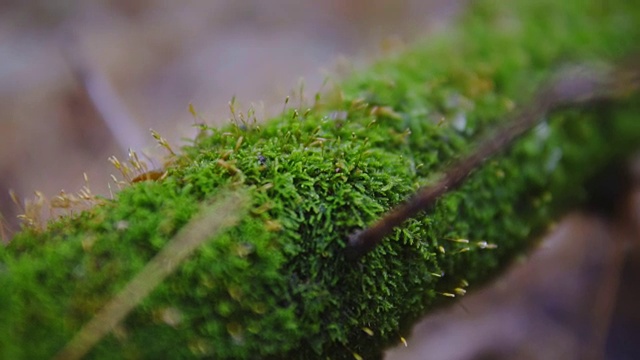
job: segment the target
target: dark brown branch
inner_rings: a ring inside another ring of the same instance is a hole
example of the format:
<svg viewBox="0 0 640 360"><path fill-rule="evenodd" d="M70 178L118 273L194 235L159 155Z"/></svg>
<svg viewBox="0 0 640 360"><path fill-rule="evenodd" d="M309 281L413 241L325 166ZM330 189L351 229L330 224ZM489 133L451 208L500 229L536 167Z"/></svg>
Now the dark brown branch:
<svg viewBox="0 0 640 360"><path fill-rule="evenodd" d="M640 74L637 69L628 69L620 68L615 71L606 72L586 67L577 67L559 73L547 86L542 88L532 102L509 119L492 134L479 141L470 153L453 164L436 184L421 189L408 201L392 210L371 226L355 232L349 236L346 253L349 258L356 259L368 253L398 226L408 219L414 217L421 211L430 209L442 195L459 187L472 171L480 167L486 160L507 149L512 142L540 122L544 115L558 108L617 97L637 90L640 83Z"/></svg>

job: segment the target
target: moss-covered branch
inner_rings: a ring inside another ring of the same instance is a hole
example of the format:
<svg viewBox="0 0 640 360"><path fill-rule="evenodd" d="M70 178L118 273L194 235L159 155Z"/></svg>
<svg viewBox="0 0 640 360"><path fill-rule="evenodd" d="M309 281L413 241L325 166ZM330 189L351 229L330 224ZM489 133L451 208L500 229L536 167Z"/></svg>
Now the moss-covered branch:
<svg viewBox="0 0 640 360"><path fill-rule="evenodd" d="M24 229L0 254L0 357L16 359L47 358L56 354L188 223L202 204L229 186L248 192L251 209L234 228L213 237L170 275L89 353L92 358L378 358L385 347L397 343L415 321L437 305L496 274L500 267L524 249L560 212L586 199L585 181L607 163L630 154L640 144L640 105L635 98L557 111L505 153L490 160L457 190L444 195L432 210L404 223L371 253L354 263L344 257L347 235L370 224L421 187L432 183L436 174L515 108L527 104L542 82L564 64L589 63L596 67L616 63L633 52L640 34L640 10L630 1L474 1L456 27L392 60L385 61L346 81L333 99L316 103L309 111L297 108L261 125L239 121L221 129L206 127L157 180L137 182L89 211L52 222L45 231Z"/></svg>

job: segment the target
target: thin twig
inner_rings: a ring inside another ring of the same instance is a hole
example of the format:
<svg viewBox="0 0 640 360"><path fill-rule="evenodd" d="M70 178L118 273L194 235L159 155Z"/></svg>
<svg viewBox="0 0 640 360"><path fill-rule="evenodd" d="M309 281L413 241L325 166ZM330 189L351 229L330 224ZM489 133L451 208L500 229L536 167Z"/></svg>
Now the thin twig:
<svg viewBox="0 0 640 360"><path fill-rule="evenodd" d="M508 120L489 136L479 141L470 153L453 164L436 184L420 189L415 196L385 215L370 227L354 232L349 236L346 251L347 258L357 259L368 253L398 226L408 219L416 216L419 212L430 209L441 196L459 187L473 170L477 169L488 159L509 147L511 143L540 122L544 115L559 108L583 103L615 98L630 92L636 91L640 83L640 73L638 69L619 68L614 71L607 71L581 66L561 72L542 89L530 104Z"/></svg>
<svg viewBox="0 0 640 360"><path fill-rule="evenodd" d="M93 317L54 358L62 360L79 359L86 355L101 339L111 331L159 284L178 267L192 252L209 239L238 223L248 203L247 194L241 191L235 191L224 195L212 205L205 207L199 215L182 229L132 280Z"/></svg>

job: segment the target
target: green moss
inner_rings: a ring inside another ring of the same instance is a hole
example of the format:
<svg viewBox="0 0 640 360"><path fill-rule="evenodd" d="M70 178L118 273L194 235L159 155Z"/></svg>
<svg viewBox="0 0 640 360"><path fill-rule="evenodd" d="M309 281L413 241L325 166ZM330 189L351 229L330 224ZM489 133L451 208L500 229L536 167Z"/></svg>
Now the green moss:
<svg viewBox="0 0 640 360"><path fill-rule="evenodd" d="M473 285L487 279L518 253L563 210L585 199L584 181L610 161L625 156L640 143L639 103L631 101L559 112L501 156L491 160L456 191L440 200L433 211L408 221L372 253L352 264L342 253L349 233L369 224L432 179L451 160L468 149L471 142L507 114L514 104L526 102L542 80L563 63L616 60L634 50L640 11L627 1L517 1L505 5L500 1L473 2L457 27L397 58L379 64L343 83L341 101L317 105L308 113L292 111L264 124L233 124L221 129L206 127L162 181L137 183L121 191L115 199L79 215L56 220L43 232L24 230L0 254L0 358L50 358L192 218L201 203L229 184L249 189L253 208L240 224L203 246L139 306L120 327L94 349L91 358L351 358L356 354L373 359L410 330L411 325L466 281ZM177 323L166 319L171 313L178 317ZM484 248L483 242L497 245L496 249ZM450 240L469 239L469 244Z"/></svg>

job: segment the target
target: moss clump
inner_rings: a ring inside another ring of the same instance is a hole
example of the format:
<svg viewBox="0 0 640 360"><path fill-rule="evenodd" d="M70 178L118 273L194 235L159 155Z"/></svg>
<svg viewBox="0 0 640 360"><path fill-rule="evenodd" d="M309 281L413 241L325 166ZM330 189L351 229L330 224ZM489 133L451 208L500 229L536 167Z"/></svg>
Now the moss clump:
<svg viewBox="0 0 640 360"><path fill-rule="evenodd" d="M393 60L386 61L344 83L341 101L316 106L308 112L292 111L264 124L235 123L222 129L206 127L162 181L137 183L119 193L116 199L79 215L56 220L43 232L24 230L0 254L0 358L48 358L60 350L83 325L184 226L197 211L198 204L216 195L223 187L234 186L250 192L251 211L237 226L208 242L136 308L126 321L93 349L92 358L327 358L378 358L385 347L398 341L422 315L463 284L484 281L525 246L560 211L585 199L584 181L611 160L626 155L639 144L638 104L631 101L559 112L508 151L476 172L461 188L440 200L432 212L407 222L372 253L354 263L342 256L347 235L369 224L424 184L453 158L469 149L469 144L517 104L528 100L540 81L562 62L615 60L634 50L640 11L627 1L517 1L506 5L497 1L474 2L457 28Z"/></svg>

